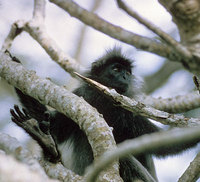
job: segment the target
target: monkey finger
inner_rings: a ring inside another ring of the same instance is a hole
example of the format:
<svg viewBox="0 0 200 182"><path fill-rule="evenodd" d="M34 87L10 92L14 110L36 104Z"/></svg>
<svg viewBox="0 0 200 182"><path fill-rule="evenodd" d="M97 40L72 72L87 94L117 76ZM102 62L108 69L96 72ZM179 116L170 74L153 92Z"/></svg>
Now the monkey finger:
<svg viewBox="0 0 200 182"><path fill-rule="evenodd" d="M16 112L12 109L10 109L10 114L11 112L12 117L16 118L16 119L20 117L15 113Z"/></svg>
<svg viewBox="0 0 200 182"><path fill-rule="evenodd" d="M10 110L11 116L12 114L11 120L16 123L17 122L22 122L26 121L15 113L15 110L11 109Z"/></svg>
<svg viewBox="0 0 200 182"><path fill-rule="evenodd" d="M19 116L21 118L25 120L26 119L25 114L23 114L19 108L19 106L18 105L14 105L14 108L16 112Z"/></svg>
<svg viewBox="0 0 200 182"><path fill-rule="evenodd" d="M28 111L24 108L22 108L22 112L23 110L25 117L26 115L26 119L30 119L31 118L28 113Z"/></svg>

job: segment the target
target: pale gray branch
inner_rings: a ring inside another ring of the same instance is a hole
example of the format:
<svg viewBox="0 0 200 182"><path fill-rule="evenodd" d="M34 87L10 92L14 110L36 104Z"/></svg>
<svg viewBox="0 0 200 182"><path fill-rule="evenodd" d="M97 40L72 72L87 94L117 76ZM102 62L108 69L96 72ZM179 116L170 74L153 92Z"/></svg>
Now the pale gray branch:
<svg viewBox="0 0 200 182"><path fill-rule="evenodd" d="M61 163L54 164L50 162L42 160L40 160L40 163L44 168L49 177L54 178L52 179L57 179L63 182L85 182L85 179L83 177L76 174L70 170L65 168Z"/></svg>
<svg viewBox="0 0 200 182"><path fill-rule="evenodd" d="M10 50L11 47L13 42L16 37L17 36L23 31L23 27L25 23L23 22L25 21L18 21L14 23L11 27L10 31L3 44L1 50L3 50L1 51Z"/></svg>
<svg viewBox="0 0 200 182"><path fill-rule="evenodd" d="M163 147L169 145L175 145L181 143L185 141L191 141L200 138L200 126L197 127L184 129L166 131L142 136L132 140L127 140L124 142L118 145L118 146L115 150L107 152L93 165L91 166L91 170L88 171L87 178L86 177L87 182L93 182L101 171L107 167L110 163L118 158L122 158L130 154L135 155L141 154L141 153L145 152L149 152Z"/></svg>
<svg viewBox="0 0 200 182"><path fill-rule="evenodd" d="M6 152L6 154L12 155L14 157L18 160L25 164L27 164L27 167L34 172L39 174L40 175L44 177L42 178L47 178L47 176L44 171L45 170L49 177L56 179L57 179L68 182L69 181L73 182L72 181L72 179L75 181L79 181L83 180L83 178L75 174L70 170L68 170L65 168L60 164L54 164L47 161L44 161L44 159L34 156L26 149L19 143L17 139L10 136L6 134L2 133L0 133L0 149Z"/></svg>
<svg viewBox="0 0 200 182"><path fill-rule="evenodd" d="M38 162L36 158L33 157L31 153L20 144L16 138L10 137L10 136L6 134L0 133L0 149L6 152L6 154L9 154L13 156L18 160L26 164L27 164L28 168L32 170L33 171L37 172L39 174L44 177L47 177L43 169Z"/></svg>
<svg viewBox="0 0 200 182"><path fill-rule="evenodd" d="M105 151L110 150L116 147L113 135L111 130L101 115L82 98L80 98L65 89L54 84L48 79L42 79L37 76L34 71L28 71L20 64L12 61L10 57L4 53L0 52L0 76L8 82L14 86L22 90L24 93L29 95L40 101L43 104L48 105L65 114L73 120L79 125L81 129L85 131L94 154L94 158L97 158L102 155ZM118 171L118 164L116 161L109 169L109 173L105 172L108 177L107 179L117 179L121 182ZM103 178L105 182L107 180Z"/></svg>
<svg viewBox="0 0 200 182"><path fill-rule="evenodd" d="M161 56L171 59L171 60L180 61L180 56L178 56L170 46L166 45L163 44L149 38L142 36L140 36L124 29L118 26L116 26L108 22L101 18L97 15L93 13L88 11L77 4L71 0L49 0L52 2L56 4L61 8L65 10L72 16L77 18L84 23L96 29L97 30L102 32L116 39L126 43L134 46L137 48L154 53L155 53Z"/></svg>
<svg viewBox="0 0 200 182"><path fill-rule="evenodd" d="M183 69L183 67L180 63L176 62L165 61L165 62L159 70L153 74L144 78L144 85L145 89L144 90L146 94L150 94L151 93L160 87L165 84L168 79L172 74L173 73L178 70Z"/></svg>
<svg viewBox="0 0 200 182"><path fill-rule="evenodd" d="M151 22L143 18L137 13L132 9L125 4L122 0L117 0L117 1L119 8L121 8L131 16L134 18L149 29L159 36L168 44L174 48L180 55L186 59L191 59L192 57L192 55L190 51L189 50L174 39L168 34L161 30L160 28L156 26Z"/></svg>
<svg viewBox="0 0 200 182"><path fill-rule="evenodd" d="M178 182L196 182L200 177L200 151L195 158L190 164L189 166L181 177L180 177Z"/></svg>
<svg viewBox="0 0 200 182"><path fill-rule="evenodd" d="M38 174L38 173L31 171L28 167L27 169L27 165L21 163L16 160L10 156L7 156L0 153L0 181L3 182L26 182L30 181L39 182L60 182L57 180L49 179L44 177L44 176Z"/></svg>
<svg viewBox="0 0 200 182"><path fill-rule="evenodd" d="M103 85L95 81L80 75L81 74L75 73L76 74L85 81L102 92L112 100L113 100L113 104L119 105L125 109L135 113L137 113L144 117L152 119L166 125L168 125L176 127L196 126L200 125L200 119L196 118L187 118L182 115L171 114L163 111L158 110L152 107L147 106L142 103L135 100L133 98L131 99L125 96L118 94L114 89L110 89Z"/></svg>
<svg viewBox="0 0 200 182"><path fill-rule="evenodd" d="M171 113L177 113L186 112L193 109L200 107L200 94L197 92L194 92L183 95L179 95L174 97L166 98L154 98L150 96L145 96L141 99L144 103L157 109Z"/></svg>
<svg viewBox="0 0 200 182"><path fill-rule="evenodd" d="M46 1L44 0L34 0L34 4L33 19L34 19L39 22L42 23L44 21L45 15L45 9Z"/></svg>

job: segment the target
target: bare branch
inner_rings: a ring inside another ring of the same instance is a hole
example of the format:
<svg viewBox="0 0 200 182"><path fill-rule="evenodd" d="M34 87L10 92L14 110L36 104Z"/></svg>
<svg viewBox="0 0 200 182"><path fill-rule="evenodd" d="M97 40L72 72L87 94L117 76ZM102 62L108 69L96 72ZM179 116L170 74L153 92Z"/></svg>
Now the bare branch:
<svg viewBox="0 0 200 182"><path fill-rule="evenodd" d="M44 177L47 177L43 169L38 162L37 159L32 156L30 152L21 145L16 138L10 137L10 136L6 134L0 133L0 149L6 152L6 154L9 154L13 156L18 160L26 164L31 170L36 172Z"/></svg>
<svg viewBox="0 0 200 182"><path fill-rule="evenodd" d="M44 171L45 168L45 170L49 177L56 179L57 179L68 182L69 181L73 179L74 180L80 181L84 179L78 175L74 174L71 170L68 170L61 165L60 163L56 164L53 164L47 161L45 161L41 158L35 158L35 156L33 157L29 151L23 147L22 146L18 141L18 140L6 134L0 133L0 149L6 152L6 154L9 154L13 156L18 160L22 162L27 165L28 168L33 171L36 172L45 178L47 178L47 176ZM44 167L44 170L43 168L41 167ZM39 163L38 161L39 159Z"/></svg>
<svg viewBox="0 0 200 182"><path fill-rule="evenodd" d="M106 21L95 14L88 11L77 4L71 0L49 0L52 2L56 4L61 8L65 10L72 16L77 18L86 24L116 39L126 43L134 46L137 48L154 53L155 53L161 56L171 59L171 60L180 61L180 56L177 55L172 48L168 46L146 37L140 36L124 29L118 26L116 26Z"/></svg>
<svg viewBox="0 0 200 182"><path fill-rule="evenodd" d="M28 22L24 28L25 32L26 31L41 45L54 61L56 61L59 65L73 76L73 71L76 70L82 73L80 65L74 60L67 55L59 48L54 40L50 38L46 31L44 26L40 26L37 21L30 21L29 24Z"/></svg>
<svg viewBox="0 0 200 182"><path fill-rule="evenodd" d="M183 129L166 131L142 136L132 140L127 140L124 142L118 145L118 146L115 150L105 153L100 159L100 160L90 167L93 170L89 170L88 174L87 175L86 181L89 182L95 181L96 178L100 172L104 169L111 163L118 158L122 158L130 154L135 155L141 154L141 153L145 152L150 152L157 149L173 144L174 145L181 143L185 141L191 141L200 138L200 128L198 125L198 127Z"/></svg>
<svg viewBox="0 0 200 182"><path fill-rule="evenodd" d="M36 22L37 21L41 23L44 21L45 15L45 9L46 1L44 0L34 0L34 7L33 16L33 20L34 18Z"/></svg>
<svg viewBox="0 0 200 182"><path fill-rule="evenodd" d="M173 97L162 99L164 98L158 97L160 98L155 98L148 96L144 96L142 99L142 101L146 104L151 106L157 109L171 113L179 113L186 112L193 109L200 107L200 97L199 93L195 92L194 92L183 95L180 95Z"/></svg>
<svg viewBox="0 0 200 182"><path fill-rule="evenodd" d="M63 182L85 182L85 179L83 177L76 174L70 170L65 168L61 163L59 163L55 164L47 161L41 160L40 159L40 163L44 168L49 177L54 178L52 179L57 179Z"/></svg>
<svg viewBox="0 0 200 182"><path fill-rule="evenodd" d="M189 50L174 39L168 34L163 31L158 27L153 24L147 20L143 18L137 13L132 9L131 9L121 0L117 0L117 1L119 8L121 8L131 16L134 18L149 29L159 36L168 44L174 48L180 55L186 59L191 59L192 57L192 55L190 51Z"/></svg>
<svg viewBox="0 0 200 182"><path fill-rule="evenodd" d="M39 101L43 104L48 105L54 108L60 112L65 114L77 123L82 130L84 130L90 144L93 150L94 158L98 158L100 156L106 151L115 148L115 143L113 135L111 130L101 115L82 98L80 98L65 89L54 84L49 80L40 78L32 71L25 70L25 68L20 64L12 61L10 57L5 54L0 52L0 76L6 80L11 84L16 87L20 89L26 94L31 96ZM106 175L109 176L107 179L117 179L121 182L118 171L118 163L116 161L109 169L108 168L109 172L105 171ZM104 182L107 180L103 178Z"/></svg>
<svg viewBox="0 0 200 182"><path fill-rule="evenodd" d="M151 93L157 89L158 88L165 84L165 83L171 75L171 74L180 69L183 69L183 67L180 63L176 62L165 61L165 62L159 70L155 73L149 76L146 76L144 79L145 93L147 94Z"/></svg>
<svg viewBox="0 0 200 182"><path fill-rule="evenodd" d="M4 53L5 50L10 50L13 41L16 37L17 36L23 31L23 29L25 22L21 21L18 21L12 25L10 31L3 44L1 49Z"/></svg>
<svg viewBox="0 0 200 182"><path fill-rule="evenodd" d="M196 182L200 177L200 153L198 153L194 160L191 162L189 166L181 177L180 177L178 182Z"/></svg>
<svg viewBox="0 0 200 182"><path fill-rule="evenodd" d="M21 163L17 161L13 158L12 157L1 154L0 155L0 181L2 182L15 181L25 182L29 181L40 182L60 182L57 180L50 179L43 177L45 176L39 175L39 174L28 169L26 165ZM24 175L21 175L22 174Z"/></svg>
<svg viewBox="0 0 200 182"><path fill-rule="evenodd" d="M114 101L114 104L116 104L120 106L129 111L137 113L144 117L152 119L159 122L163 124L177 127L196 126L200 125L200 119L194 118L187 118L182 115L169 114L169 113L163 111L157 110L151 107L146 106L142 103L135 100L119 94L113 89L110 90L110 89L103 85L95 81L85 77L77 73L74 73L78 76L91 85L99 90L103 93L108 97Z"/></svg>

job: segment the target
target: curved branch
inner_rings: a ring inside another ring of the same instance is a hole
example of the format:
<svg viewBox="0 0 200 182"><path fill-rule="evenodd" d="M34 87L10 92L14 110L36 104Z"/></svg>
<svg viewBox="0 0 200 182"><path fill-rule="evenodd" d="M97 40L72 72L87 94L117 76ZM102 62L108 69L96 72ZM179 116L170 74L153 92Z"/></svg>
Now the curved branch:
<svg viewBox="0 0 200 182"><path fill-rule="evenodd" d="M179 113L186 112L193 109L200 107L200 96L198 92L193 92L185 95L181 95L169 98L164 99L162 98L154 98L149 96L145 96L142 100L145 104L149 105L157 109L171 113Z"/></svg>
<svg viewBox="0 0 200 182"><path fill-rule="evenodd" d="M65 89L54 84L48 79L42 79L37 76L34 71L29 71L25 69L22 65L11 60L9 56L1 52L0 53L0 76L14 86L22 90L25 94L29 95L38 100L43 104L48 105L54 108L60 112L65 114L77 123L82 130L84 130L90 144L93 150L94 158L97 158L102 155L105 151L110 150L116 147L113 135L111 130L101 115L82 98L80 98ZM121 181L118 171L118 163L116 162L111 165L109 169L109 173L105 171L109 181L109 177ZM107 180L103 178L105 182Z"/></svg>
<svg viewBox="0 0 200 182"><path fill-rule="evenodd" d="M47 178L47 176L44 172L44 170L45 168L45 170L49 177L56 179L59 179L63 181L67 179L67 181L72 181L72 179L75 181L81 182L83 179L84 178L75 174L70 170L68 170L65 168L60 164L53 164L49 162L45 161L41 158L37 159L34 157L32 155L28 150L23 147L22 146L17 139L10 136L6 134L2 133L0 133L0 149L6 152L6 154L9 154L13 156L18 160L25 164L27 164L28 168L33 171L36 172L45 178ZM42 167L44 167L44 169L43 169ZM39 163L38 161L39 159Z"/></svg>
<svg viewBox="0 0 200 182"><path fill-rule="evenodd" d="M11 50L10 49L12 45L13 40L23 31L24 22L22 21L18 21L13 24L12 25L10 31L3 44L1 49L3 52L7 50Z"/></svg>
<svg viewBox="0 0 200 182"><path fill-rule="evenodd" d="M43 169L38 162L32 155L28 150L23 147L22 146L18 141L17 139L10 136L6 134L2 133L0 133L0 149L6 152L6 154L9 154L13 156L18 160L26 164L29 168L30 169L36 172L44 177L47 177Z"/></svg>
<svg viewBox="0 0 200 182"><path fill-rule="evenodd" d="M157 89L158 88L162 86L168 79L171 75L173 73L178 70L183 68L183 66L179 63L175 62L165 61L165 62L159 70L155 73L149 76L146 76L144 79L145 93L147 94L151 93Z"/></svg>
<svg viewBox="0 0 200 182"><path fill-rule="evenodd" d="M187 59L191 59L192 57L192 55L190 51L185 47L178 42L169 35L163 31L158 27L157 27L153 24L147 20L146 20L143 18L133 10L128 7L122 0L117 0L117 1L119 8L121 8L126 12L132 17L134 18L149 29L162 38L165 42L171 46L182 56Z"/></svg>
<svg viewBox="0 0 200 182"><path fill-rule="evenodd" d="M106 153L102 156L98 162L91 166L92 170L88 172L86 180L88 182L94 182L99 173L111 163L118 158L122 158L125 157L130 154L135 155L148 152L161 148L170 144L176 145L185 141L191 141L200 138L200 126L197 127L184 129L166 131L142 136L132 140L128 140L118 145L118 147L114 150Z"/></svg>
<svg viewBox="0 0 200 182"><path fill-rule="evenodd" d="M43 181L44 182L58 182L60 181L56 180L46 178L43 176L28 169L26 165L21 163L13 158L12 157L1 154L0 155L0 178L2 182L15 181L25 182L30 181L39 182ZM21 175L22 174L24 175Z"/></svg>
<svg viewBox="0 0 200 182"><path fill-rule="evenodd" d="M129 111L139 114L144 117L152 119L166 125L168 125L176 127L196 126L200 125L200 119L196 118L187 118L182 115L171 114L166 112L155 109L147 106L142 103L137 101L132 98L131 99L128 97L118 94L114 89L110 89L103 85L95 81L85 77L77 73L75 73L75 74L94 87L99 90L112 100L113 100L113 104L119 105L120 106Z"/></svg>
<svg viewBox="0 0 200 182"><path fill-rule="evenodd" d="M182 61L180 60L180 56L176 55L173 49L169 46L165 44L160 43L156 41L146 37L137 35L118 26L116 26L106 21L95 14L88 11L77 4L71 0L49 0L52 2L57 5L61 8L65 10L72 16L77 18L84 23L92 27L97 30L102 32L116 39L126 43L134 46L137 48L154 53L161 56L168 58L171 60L178 61Z"/></svg>

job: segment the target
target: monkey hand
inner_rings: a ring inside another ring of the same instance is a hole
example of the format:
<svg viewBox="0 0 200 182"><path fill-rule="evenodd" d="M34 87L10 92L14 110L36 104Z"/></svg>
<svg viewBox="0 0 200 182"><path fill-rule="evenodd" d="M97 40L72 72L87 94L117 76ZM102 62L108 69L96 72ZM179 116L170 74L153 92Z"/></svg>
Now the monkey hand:
<svg viewBox="0 0 200 182"><path fill-rule="evenodd" d="M11 117L12 115L11 120L20 127L24 129L33 139L37 141L44 151L44 152L46 155L44 156L48 156L49 160L54 159L53 163L54 162L56 162L60 160L60 156L57 150L56 145L49 131L49 122L45 121L43 122L39 122L35 119L30 117L27 112L26 109L22 108L22 112L19 108L18 105L14 105L14 109L10 109Z"/></svg>

